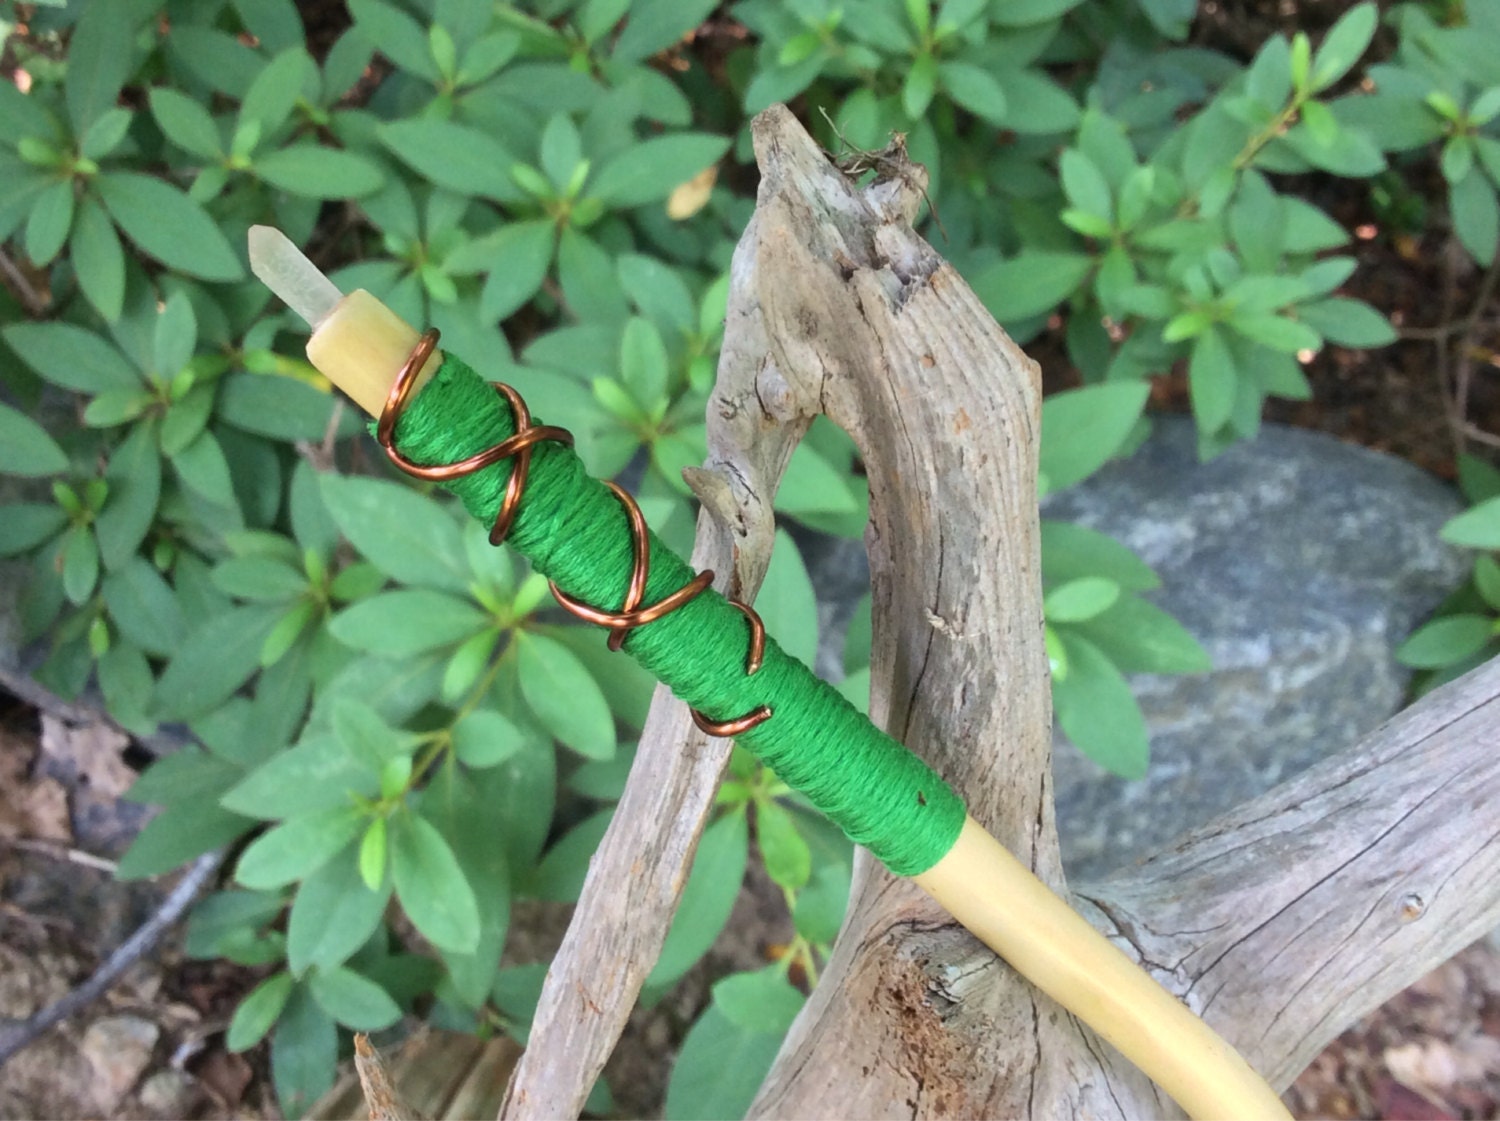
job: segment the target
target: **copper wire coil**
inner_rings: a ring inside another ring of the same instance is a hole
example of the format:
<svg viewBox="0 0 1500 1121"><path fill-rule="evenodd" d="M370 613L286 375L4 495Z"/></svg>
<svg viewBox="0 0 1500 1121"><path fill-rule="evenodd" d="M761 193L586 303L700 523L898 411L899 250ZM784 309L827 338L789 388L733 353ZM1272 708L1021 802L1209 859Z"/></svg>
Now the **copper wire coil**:
<svg viewBox="0 0 1500 1121"><path fill-rule="evenodd" d="M630 630L657 620L691 600L708 588L715 576L711 570L703 570L690 582L651 605L640 607L649 575L649 540L644 516L634 498L612 481L606 483L625 509L632 538L632 570L624 603L619 611L609 611L586 604L570 596L549 579L549 589L562 607L586 621L610 628L609 649L618 651ZM697 710L691 710L696 725L711 736L729 737L738 735L769 718L773 711L763 704L741 717L717 723ZM727 600L745 615L751 626L751 639L746 671L748 676L760 668L764 649L764 627L757 613L737 600Z"/></svg>
<svg viewBox="0 0 1500 1121"><path fill-rule="evenodd" d="M532 425L529 410L520 396L511 386L494 382L495 390L506 399L513 413L516 432L506 439L456 463L432 466L416 464L396 449L394 442L395 429L412 396L418 375L434 349L439 337L438 330L430 329L423 334L399 371L390 391L377 426L377 440L393 463L407 473L424 480L440 482L452 481L509 458L516 459L488 540L498 546L507 535L514 522L529 473L532 446L548 439L571 447L574 441L572 433L560 426Z"/></svg>
<svg viewBox="0 0 1500 1121"><path fill-rule="evenodd" d="M514 435L459 462L443 465L420 465L409 459L395 447L395 430L414 393L419 374L436 347L440 332L431 328L424 332L396 375L377 425L377 440L396 467L417 478L438 482L452 481L512 457L514 462L489 540L499 546L514 523L529 473L532 447L547 439L570 447L574 442L571 432L558 426L532 424L529 410L518 392L505 383L493 383L497 392L505 398L514 416ZM606 483L626 510L632 541L632 569L623 606L617 613L597 608L568 596L549 579L549 587L559 604L575 616L609 628L608 648L617 652L631 629L658 620L702 593L713 582L714 572L706 570L656 603L640 607L649 575L650 547L646 523L637 502L614 482ZM771 708L762 704L739 718L717 723L695 709L690 710L695 724L707 734L720 737L735 737L772 716ZM764 627L756 611L736 600L727 600L750 622L751 636L745 673L752 676L761 666L764 649Z"/></svg>

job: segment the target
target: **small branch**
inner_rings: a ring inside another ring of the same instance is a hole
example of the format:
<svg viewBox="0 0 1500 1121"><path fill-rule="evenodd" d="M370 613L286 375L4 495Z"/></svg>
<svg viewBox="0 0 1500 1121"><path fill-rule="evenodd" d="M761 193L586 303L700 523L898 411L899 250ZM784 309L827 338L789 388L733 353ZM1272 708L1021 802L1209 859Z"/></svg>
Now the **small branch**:
<svg viewBox="0 0 1500 1121"><path fill-rule="evenodd" d="M41 318L48 310L50 301L37 291L23 272L0 246L0 273L9 284L31 318Z"/></svg>
<svg viewBox="0 0 1500 1121"><path fill-rule="evenodd" d="M80 986L26 1020L0 1025L0 1066L47 1031L94 1002L116 983L125 972L152 949L168 930L172 928L218 869L224 857L222 849L198 857L150 918L116 949L102 965Z"/></svg>
<svg viewBox="0 0 1500 1121"><path fill-rule="evenodd" d="M7 838L4 843L19 851L33 853L55 859L65 861L108 873L112 875L118 866L115 862L57 842L34 838Z"/></svg>
<svg viewBox="0 0 1500 1121"><path fill-rule="evenodd" d="M1464 330L1460 338L1454 376L1454 416L1459 442L1459 451L1463 451L1462 441L1465 436L1473 437L1474 426L1468 421L1468 402L1473 370L1473 354L1476 344L1476 333L1485 308L1493 297L1500 274L1500 255L1496 256L1484 274L1470 312L1464 321ZM1491 443L1487 438L1480 442Z"/></svg>

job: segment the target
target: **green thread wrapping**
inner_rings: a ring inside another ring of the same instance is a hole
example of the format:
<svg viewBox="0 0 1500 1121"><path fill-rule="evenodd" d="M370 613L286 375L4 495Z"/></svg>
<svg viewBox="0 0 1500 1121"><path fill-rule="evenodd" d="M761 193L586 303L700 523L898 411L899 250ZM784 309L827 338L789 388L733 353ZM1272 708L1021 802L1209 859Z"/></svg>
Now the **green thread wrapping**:
<svg viewBox="0 0 1500 1121"><path fill-rule="evenodd" d="M895 873L912 876L928 869L953 847L966 815L964 804L948 784L912 752L877 728L842 697L768 638L762 668L752 677L744 673L749 634L747 620L712 588L662 619L631 631L622 647L680 698L715 721L735 718L765 702L775 714L737 739ZM527 486L508 542L567 593L589 604L619 610L631 568L631 538L622 505L603 484L589 476L572 449L546 441L535 447ZM416 463L454 463L514 433L513 416L503 399L464 363L448 354L437 374L406 411L396 431L396 446ZM508 460L447 485L473 515L488 525L498 509L511 466ZM650 571L644 603L651 604L688 582L695 573L652 533Z"/></svg>

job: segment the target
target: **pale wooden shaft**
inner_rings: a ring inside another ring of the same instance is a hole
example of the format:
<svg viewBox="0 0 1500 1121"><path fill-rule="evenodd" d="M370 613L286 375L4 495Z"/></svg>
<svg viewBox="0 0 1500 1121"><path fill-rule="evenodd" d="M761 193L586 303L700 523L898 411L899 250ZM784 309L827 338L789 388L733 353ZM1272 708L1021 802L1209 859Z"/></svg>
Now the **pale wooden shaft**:
<svg viewBox="0 0 1500 1121"><path fill-rule="evenodd" d="M309 340L306 353L312 364L355 401L365 412L379 417L394 379L420 337L415 329L362 288L344 297ZM434 350L419 376L418 388L437 371L443 359L440 351Z"/></svg>
<svg viewBox="0 0 1500 1121"><path fill-rule="evenodd" d="M1037 878L970 816L952 850L932 868L913 879L968 929L1031 982L1085 1022L1148 1075L1193 1117L1248 1120L1289 1117L1282 1103L1255 1071L1202 1021L1153 980Z"/></svg>

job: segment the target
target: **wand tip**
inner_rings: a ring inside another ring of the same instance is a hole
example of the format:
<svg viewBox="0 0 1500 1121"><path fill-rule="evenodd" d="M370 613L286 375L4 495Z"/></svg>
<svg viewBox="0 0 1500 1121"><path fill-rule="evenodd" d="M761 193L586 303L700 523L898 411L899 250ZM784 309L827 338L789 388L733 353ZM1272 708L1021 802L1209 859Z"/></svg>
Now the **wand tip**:
<svg viewBox="0 0 1500 1121"><path fill-rule="evenodd" d="M250 227L248 235L249 255L252 270L257 277L315 330L328 318L344 295L281 231L269 226L255 225Z"/></svg>

